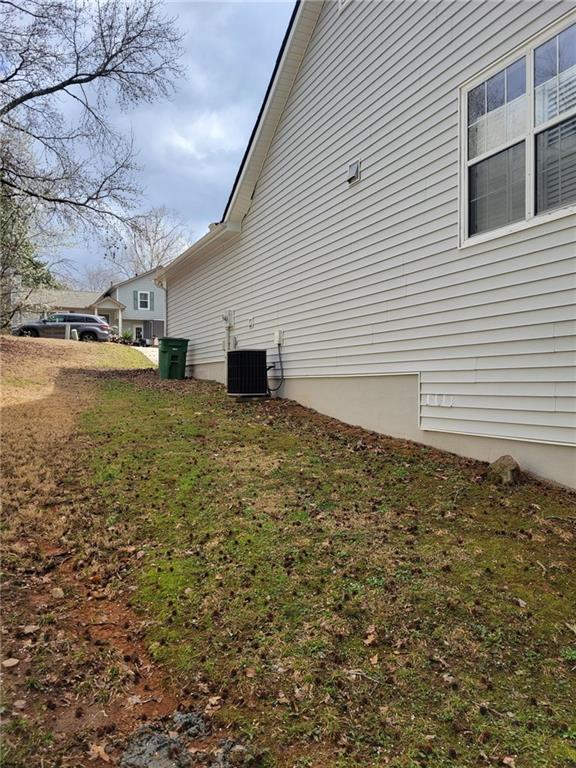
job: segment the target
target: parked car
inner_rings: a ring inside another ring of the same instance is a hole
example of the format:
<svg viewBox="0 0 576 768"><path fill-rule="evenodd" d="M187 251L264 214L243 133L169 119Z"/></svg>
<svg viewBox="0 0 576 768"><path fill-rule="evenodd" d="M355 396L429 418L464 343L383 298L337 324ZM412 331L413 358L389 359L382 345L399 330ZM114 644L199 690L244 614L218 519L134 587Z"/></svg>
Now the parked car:
<svg viewBox="0 0 576 768"><path fill-rule="evenodd" d="M67 324L78 332L78 336L81 341L108 341L112 331L105 319L98 316L68 313L57 313L45 318L23 324L13 329L13 334L20 336L55 338L65 338Z"/></svg>

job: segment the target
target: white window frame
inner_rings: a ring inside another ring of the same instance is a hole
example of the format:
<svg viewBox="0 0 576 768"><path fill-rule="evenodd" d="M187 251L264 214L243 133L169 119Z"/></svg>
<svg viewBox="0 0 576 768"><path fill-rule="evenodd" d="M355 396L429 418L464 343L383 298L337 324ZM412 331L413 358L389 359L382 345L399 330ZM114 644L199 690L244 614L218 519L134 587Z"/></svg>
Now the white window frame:
<svg viewBox="0 0 576 768"><path fill-rule="evenodd" d="M138 309L141 310L150 310L150 292L148 291L138 291ZM143 296L146 296L146 305L144 308L141 304L141 299Z"/></svg>
<svg viewBox="0 0 576 768"><path fill-rule="evenodd" d="M536 48L551 39L576 22L576 13L570 11L559 19L531 38L461 85L459 91L459 247L464 248L505 236L544 223L576 214L576 203L539 214L535 214L535 138L537 134L576 115L576 108L564 112L560 115L535 127L534 68L534 52ZM526 59L526 92L528 99L528 127L524 134L469 160L468 155L468 111L467 106L468 92L522 57ZM468 236L469 207L468 203L469 167L523 141L526 147L525 168L525 197L526 215L524 219L480 234Z"/></svg>

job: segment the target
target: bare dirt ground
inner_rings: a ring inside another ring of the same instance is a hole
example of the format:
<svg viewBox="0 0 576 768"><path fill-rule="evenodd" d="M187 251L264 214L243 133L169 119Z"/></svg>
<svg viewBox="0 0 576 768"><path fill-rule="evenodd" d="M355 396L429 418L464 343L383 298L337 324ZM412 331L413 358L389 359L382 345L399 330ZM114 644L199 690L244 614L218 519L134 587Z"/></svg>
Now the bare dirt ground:
<svg viewBox="0 0 576 768"><path fill-rule="evenodd" d="M102 740L112 743L144 722L173 712L183 700L149 658L141 641L142 623L129 607L129 595L111 597L106 590L106 580L112 575L94 567L88 579L79 552L76 527L82 527L81 497L77 493L85 467L74 465L78 417L90 404L95 392L90 368L141 368L150 365L137 351L110 345L85 345L62 341L5 338L1 340L3 386L2 390L3 612L2 649L4 683L3 708L5 723L3 766L97 766L110 764L112 758L102 749ZM115 566L137 556L135 548L126 547L115 560ZM110 544L104 529L101 541L92 543L103 548Z"/></svg>

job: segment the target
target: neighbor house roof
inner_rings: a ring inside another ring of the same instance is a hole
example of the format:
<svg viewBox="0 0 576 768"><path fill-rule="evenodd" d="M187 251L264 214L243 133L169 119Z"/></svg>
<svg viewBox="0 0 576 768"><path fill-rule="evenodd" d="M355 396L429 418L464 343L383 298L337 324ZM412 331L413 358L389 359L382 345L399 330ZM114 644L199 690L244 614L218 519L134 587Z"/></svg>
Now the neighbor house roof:
<svg viewBox="0 0 576 768"><path fill-rule="evenodd" d="M28 304L43 305L54 308L78 309L83 310L92 305L99 295L98 292L88 291L51 289L45 288L40 288L31 292L27 300Z"/></svg>
<svg viewBox="0 0 576 768"><path fill-rule="evenodd" d="M160 279L169 272L179 268L189 260L200 253L207 253L234 237L241 231L242 222L249 209L257 182L311 37L322 7L322 0L297 0L259 113L236 177L221 222L211 225L208 233L197 241L159 272Z"/></svg>
<svg viewBox="0 0 576 768"><path fill-rule="evenodd" d="M133 276L122 281L116 283L112 283L107 290L102 293L97 295L97 300L101 301L106 298L109 297L110 293L119 287L130 283L141 278L155 273L162 269L162 266L157 266L147 271L137 274Z"/></svg>

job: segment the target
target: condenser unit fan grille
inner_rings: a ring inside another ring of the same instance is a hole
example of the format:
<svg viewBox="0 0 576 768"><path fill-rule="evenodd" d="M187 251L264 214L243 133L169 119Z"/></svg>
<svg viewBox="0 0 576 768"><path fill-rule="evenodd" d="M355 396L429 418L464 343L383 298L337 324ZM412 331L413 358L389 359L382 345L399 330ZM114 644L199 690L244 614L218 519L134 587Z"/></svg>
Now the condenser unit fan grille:
<svg viewBox="0 0 576 768"><path fill-rule="evenodd" d="M233 350L228 352L227 359L227 391L229 395L240 396L268 396L267 365L266 350Z"/></svg>

